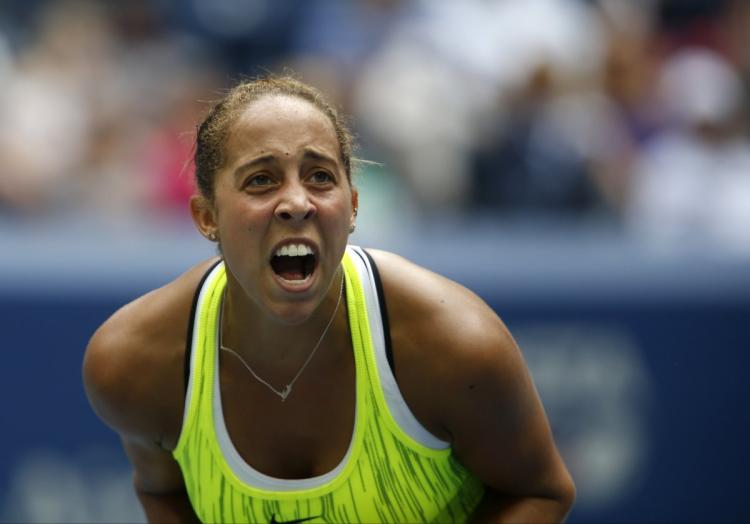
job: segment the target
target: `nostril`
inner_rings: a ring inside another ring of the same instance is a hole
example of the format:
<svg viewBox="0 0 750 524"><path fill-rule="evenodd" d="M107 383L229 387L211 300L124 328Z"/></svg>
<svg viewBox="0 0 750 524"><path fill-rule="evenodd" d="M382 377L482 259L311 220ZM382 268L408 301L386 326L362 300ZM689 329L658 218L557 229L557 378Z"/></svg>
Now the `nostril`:
<svg viewBox="0 0 750 524"><path fill-rule="evenodd" d="M302 205L298 206L284 205L276 209L275 213L278 218L283 221L304 221L309 219L315 215L316 213L315 207L311 205Z"/></svg>

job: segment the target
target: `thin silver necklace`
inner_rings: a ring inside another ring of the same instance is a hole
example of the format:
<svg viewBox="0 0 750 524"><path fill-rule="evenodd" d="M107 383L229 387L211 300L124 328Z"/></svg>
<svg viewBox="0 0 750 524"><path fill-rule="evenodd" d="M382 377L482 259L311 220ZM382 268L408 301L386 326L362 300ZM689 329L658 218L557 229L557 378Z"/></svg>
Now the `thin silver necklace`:
<svg viewBox="0 0 750 524"><path fill-rule="evenodd" d="M338 295L338 299L334 311L320 337L306 360L292 379L281 391L277 389L267 381L260 377L245 360L239 353L230 348L220 344L220 348L232 354L240 360L245 367L252 375L255 379L264 385L274 393L281 398L284 402L291 392L295 383L312 359L333 322L340 305L342 299L344 286L344 276L342 270L340 291Z"/></svg>

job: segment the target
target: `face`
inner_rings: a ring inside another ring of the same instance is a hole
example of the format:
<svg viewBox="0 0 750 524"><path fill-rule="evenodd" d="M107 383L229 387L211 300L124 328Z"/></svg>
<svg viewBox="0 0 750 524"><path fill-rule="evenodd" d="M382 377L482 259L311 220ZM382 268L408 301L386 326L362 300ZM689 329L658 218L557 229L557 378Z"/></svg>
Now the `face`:
<svg viewBox="0 0 750 524"><path fill-rule="evenodd" d="M198 226L204 233L215 232L221 243L231 285L237 284L257 306L279 321L291 324L299 323L310 317L326 296L344 253L358 198L347 178L333 125L322 112L306 101L281 95L269 95L254 102L247 107L232 127L225 149L225 164L216 174L214 204L200 211L192 210Z"/></svg>

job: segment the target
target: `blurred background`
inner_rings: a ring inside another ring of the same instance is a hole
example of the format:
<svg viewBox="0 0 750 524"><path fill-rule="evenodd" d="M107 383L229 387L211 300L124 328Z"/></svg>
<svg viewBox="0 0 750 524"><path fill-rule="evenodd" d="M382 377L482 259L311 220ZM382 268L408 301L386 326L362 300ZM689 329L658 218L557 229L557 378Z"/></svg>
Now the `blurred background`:
<svg viewBox="0 0 750 524"><path fill-rule="evenodd" d="M99 324L124 303L173 278L214 251L192 227L186 203L193 190L191 152L195 129L213 100L240 79L266 72L292 72L325 92L351 118L364 162L355 178L362 200L354 243L395 251L466 285L483 297L504 319L522 347L579 493L570 522L746 522L750 517L746 499L750 422L748 398L750 287L750 0L133 0L128 2L0 0L0 322L3 334L4 376L0 384L0 520L16 522L142 522L118 439L91 413L81 386L80 367L86 341Z"/></svg>

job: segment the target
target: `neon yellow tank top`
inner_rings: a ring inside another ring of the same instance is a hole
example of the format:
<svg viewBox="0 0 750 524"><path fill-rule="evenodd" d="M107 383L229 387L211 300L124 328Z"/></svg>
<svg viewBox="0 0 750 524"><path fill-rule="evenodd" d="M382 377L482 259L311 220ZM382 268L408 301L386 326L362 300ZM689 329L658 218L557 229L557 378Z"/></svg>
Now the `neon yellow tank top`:
<svg viewBox="0 0 750 524"><path fill-rule="evenodd" d="M197 295L191 342L190 371L182 431L173 455L181 468L191 504L202 522L346 522L465 522L472 513L484 493L483 485L455 459L448 444L431 435L416 421L403 400L385 356L383 328L376 286L376 272L366 252L350 245L343 259L347 305L356 369L356 407L354 431L348 451L338 466L324 475L306 479L279 479L268 476L254 469L241 458L228 435L221 410L220 390L216 374L218 367L219 314L226 280L225 265L221 262L208 273Z"/></svg>

